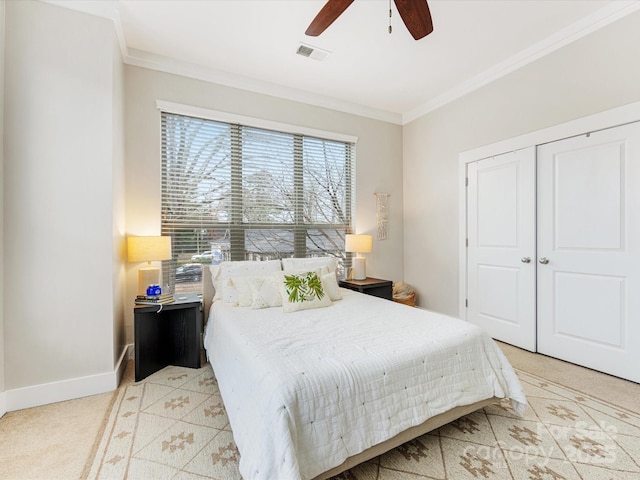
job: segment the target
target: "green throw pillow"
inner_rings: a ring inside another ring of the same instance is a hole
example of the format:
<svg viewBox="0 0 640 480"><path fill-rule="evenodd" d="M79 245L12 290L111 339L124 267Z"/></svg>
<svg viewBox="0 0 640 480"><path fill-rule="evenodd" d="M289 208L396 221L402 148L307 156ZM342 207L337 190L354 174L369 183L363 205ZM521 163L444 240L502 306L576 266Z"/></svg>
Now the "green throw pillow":
<svg viewBox="0 0 640 480"><path fill-rule="evenodd" d="M331 304L331 300L325 292L319 275L314 271L295 274L282 274L282 278L280 291L285 312L290 312L307 309L323 307L327 306Z"/></svg>

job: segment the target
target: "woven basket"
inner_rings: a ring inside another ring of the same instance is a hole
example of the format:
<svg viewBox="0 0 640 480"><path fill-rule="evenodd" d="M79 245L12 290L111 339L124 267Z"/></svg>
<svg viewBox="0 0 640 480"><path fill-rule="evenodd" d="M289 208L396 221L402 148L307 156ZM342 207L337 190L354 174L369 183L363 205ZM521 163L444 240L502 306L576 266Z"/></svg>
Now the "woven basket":
<svg viewBox="0 0 640 480"><path fill-rule="evenodd" d="M404 297L394 296L393 298L394 302L395 302L414 307L416 306L415 299L417 294L413 293L409 296Z"/></svg>

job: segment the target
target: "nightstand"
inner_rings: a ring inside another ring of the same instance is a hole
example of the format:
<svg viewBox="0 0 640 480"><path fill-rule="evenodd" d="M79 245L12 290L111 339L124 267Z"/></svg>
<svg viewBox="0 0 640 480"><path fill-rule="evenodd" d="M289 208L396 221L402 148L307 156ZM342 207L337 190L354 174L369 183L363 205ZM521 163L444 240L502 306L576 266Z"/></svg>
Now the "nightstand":
<svg viewBox="0 0 640 480"><path fill-rule="evenodd" d="M379 279L370 277L368 277L364 280L341 280L338 286L366 294L390 300L392 300L392 281Z"/></svg>
<svg viewBox="0 0 640 480"><path fill-rule="evenodd" d="M134 309L135 378L136 382L169 365L197 368L201 368L201 337L203 321L203 315L202 302L196 293L188 295L177 295L174 303L161 305L137 305Z"/></svg>

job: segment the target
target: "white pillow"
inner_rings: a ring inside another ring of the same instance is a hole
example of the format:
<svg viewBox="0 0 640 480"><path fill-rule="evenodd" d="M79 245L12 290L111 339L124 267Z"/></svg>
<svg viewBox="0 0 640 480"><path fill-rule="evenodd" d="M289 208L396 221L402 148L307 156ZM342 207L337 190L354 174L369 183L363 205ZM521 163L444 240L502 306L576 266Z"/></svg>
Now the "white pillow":
<svg viewBox="0 0 640 480"><path fill-rule="evenodd" d="M258 309L282 306L282 301L278 286L274 278L272 277L255 277L250 279L249 284L251 290L252 300L251 309Z"/></svg>
<svg viewBox="0 0 640 480"><path fill-rule="evenodd" d="M326 267L326 271L335 273L337 268L337 259L334 257L313 257L311 258L283 258L282 261L283 271L288 272L293 272L310 271Z"/></svg>
<svg viewBox="0 0 640 480"><path fill-rule="evenodd" d="M229 279L230 284L227 289L228 293L233 288L237 293L237 301L235 304L236 306L245 307L251 306L252 300L251 288L249 284L249 279L254 277L233 277ZM224 301L227 303L233 303L226 300Z"/></svg>
<svg viewBox="0 0 640 480"><path fill-rule="evenodd" d="M243 277L234 277L229 280L237 291L238 299L237 305L241 307L250 307L253 309L281 306L281 297L276 283L273 276L260 276L256 277L252 276L247 276Z"/></svg>
<svg viewBox="0 0 640 480"><path fill-rule="evenodd" d="M339 287L336 277L335 273L330 272L321 275L321 279L324 290L328 295L332 301L342 300L342 294Z"/></svg>
<svg viewBox="0 0 640 480"><path fill-rule="evenodd" d="M310 271L305 273L282 273L275 275L279 280L279 289L282 302L283 310L286 313L309 309L325 307L331 305L331 300L328 294L324 290L322 282L318 273L314 271Z"/></svg>
<svg viewBox="0 0 640 480"><path fill-rule="evenodd" d="M238 305L238 291L230 279L239 277L258 276L268 276L282 269L280 260L269 260L267 261L224 261L219 265L216 274L212 268L212 279L216 290L214 300L222 299L226 303L233 305Z"/></svg>

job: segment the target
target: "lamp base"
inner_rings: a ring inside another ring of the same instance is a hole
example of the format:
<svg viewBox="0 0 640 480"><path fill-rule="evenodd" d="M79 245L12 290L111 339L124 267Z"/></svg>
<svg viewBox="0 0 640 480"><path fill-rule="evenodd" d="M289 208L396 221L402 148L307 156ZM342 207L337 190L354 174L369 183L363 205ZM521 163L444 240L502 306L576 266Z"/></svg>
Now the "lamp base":
<svg viewBox="0 0 640 480"><path fill-rule="evenodd" d="M352 280L366 280L366 257L354 257L352 260Z"/></svg>
<svg viewBox="0 0 640 480"><path fill-rule="evenodd" d="M160 281L160 269L155 267L147 267L143 268L140 268L138 274L138 291L137 295L146 295L147 287L150 285L159 285Z"/></svg>

